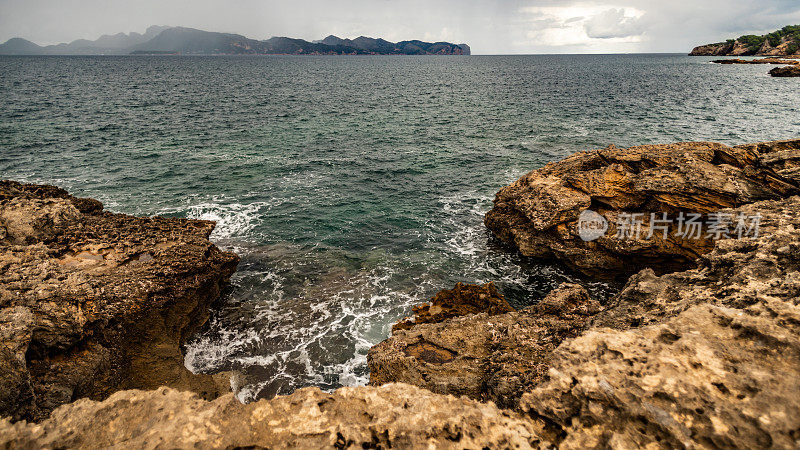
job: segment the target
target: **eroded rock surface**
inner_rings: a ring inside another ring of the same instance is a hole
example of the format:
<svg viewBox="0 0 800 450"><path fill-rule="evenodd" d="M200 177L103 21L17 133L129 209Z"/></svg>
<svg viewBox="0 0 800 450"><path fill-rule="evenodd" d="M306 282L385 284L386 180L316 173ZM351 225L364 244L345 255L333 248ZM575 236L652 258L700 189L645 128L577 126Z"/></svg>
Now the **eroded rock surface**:
<svg viewBox="0 0 800 450"><path fill-rule="evenodd" d="M658 277L649 268L634 276L609 307L594 318L591 329L578 338L564 343L552 356L547 381L523 396L520 407L549 428L549 435L564 448L611 447L632 448L653 445L660 447L796 448L800 443L800 334L800 196L785 200L761 202L743 207L747 212L765 215L763 238L719 241L714 251L702 258L698 269Z"/></svg>
<svg viewBox="0 0 800 450"><path fill-rule="evenodd" d="M122 391L99 403L86 399L57 409L51 418L39 424L0 422L0 448L108 448L118 446L147 449L164 448L437 448L498 448L521 449L535 447L539 442L534 424L515 413L500 410L493 405L450 396L442 396L408 385L395 384L381 387L341 388L331 395L314 388L302 389L288 396L242 405L229 394L209 403L192 394L165 388L154 391Z"/></svg>
<svg viewBox="0 0 800 450"><path fill-rule="evenodd" d="M152 388L165 385L194 390L212 399L220 393L220 386L209 376L194 376L184 368L180 346L207 318L209 304L218 297L222 286L234 271L238 260L234 254L222 252L207 240L214 226L213 222L168 218L140 218L103 211L101 202L73 197L59 188L1 181L0 189L0 344L0 415L19 419L43 419L56 407L83 397L100 399L119 389Z"/></svg>
<svg viewBox="0 0 800 450"><path fill-rule="evenodd" d="M429 302L412 308L414 316L403 319L393 326L392 331L411 328L421 323L438 323L450 318L483 312L493 315L514 311L492 282L481 286L459 283L451 290L444 290L439 292Z"/></svg>
<svg viewBox="0 0 800 450"><path fill-rule="evenodd" d="M494 402L502 407L515 408L522 393L542 380L547 371L550 354L565 339L577 336L587 325L591 315L599 311L599 306L580 285L563 284L538 304L520 311L494 315L488 313L470 314L436 323L421 323L409 329L397 329L390 338L375 346L369 351L370 385L377 385L398 382L413 384L441 394L465 395L475 399Z"/></svg>
<svg viewBox="0 0 800 450"><path fill-rule="evenodd" d="M599 278L619 278L636 272L643 267L651 267L660 274L693 268L696 258L713 250L713 241L704 234L699 239L679 237L675 218L692 213L706 214L724 208L735 207L762 200L784 198L800 192L800 140L745 145L733 147L707 142L639 146L623 149L614 147L578 153L562 161L552 163L531 172L497 193L492 210L486 214L485 223L495 236L516 248L525 256L555 259L578 271ZM580 237L579 217L586 209L598 213L608 224L609 230L599 239L586 241ZM637 214L643 232L620 234L618 225L622 214ZM664 218L663 213L673 220L666 233L658 232L648 236L651 220Z"/></svg>
<svg viewBox="0 0 800 450"><path fill-rule="evenodd" d="M700 252L694 268L659 276L652 266L632 276L622 291L600 309L577 287L559 289L537 306L522 311L492 316L480 313L398 331L370 351L371 384L400 380L438 392L463 394L524 412L535 424L541 440L562 448L686 448L709 447L736 448L795 448L800 446L800 307L800 197L781 187L796 184L799 153L796 140L728 147L710 144L690 145L690 151L707 151L710 165L678 177L673 169L662 168L676 155L663 146L643 159L640 152L616 155L621 167L595 166L599 160L591 152L568 159L569 165L560 176L592 195L593 205L601 196L606 207L627 208L663 204L692 204L692 210L761 217L758 236L712 240L708 251ZM744 166L735 178L705 179L702 170L711 171L724 160ZM626 182L646 169L654 179L638 180L638 186L650 186L650 199ZM538 222L531 218L522 229L535 231ZM670 188L680 179L687 196ZM584 173L597 170L604 176L591 178ZM550 165L537 176L553 176ZM755 201L749 200L774 195L778 199ZM706 191L691 186L704 183Z"/></svg>

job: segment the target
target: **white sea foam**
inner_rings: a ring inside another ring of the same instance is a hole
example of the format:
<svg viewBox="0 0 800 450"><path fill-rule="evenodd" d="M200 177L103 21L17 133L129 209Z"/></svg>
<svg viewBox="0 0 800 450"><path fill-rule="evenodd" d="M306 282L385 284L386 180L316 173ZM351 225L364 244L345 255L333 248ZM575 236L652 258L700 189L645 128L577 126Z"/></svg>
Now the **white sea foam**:
<svg viewBox="0 0 800 450"><path fill-rule="evenodd" d="M234 203L229 204L205 203L190 206L185 214L188 218L217 221L216 228L211 235L212 239L229 239L239 237L245 237L263 222L264 209L268 209L271 205L266 202L256 202L248 204Z"/></svg>
<svg viewBox="0 0 800 450"><path fill-rule="evenodd" d="M212 332L196 338L187 347L186 366L194 372L201 372L233 369L248 372L255 369L256 376L243 376L235 380L237 398L243 401L253 400L267 393L287 393L284 384L293 388L314 385L330 390L340 386L365 385L368 381L366 354L370 348L388 335L389 327L410 305L419 301L421 296L412 292L397 292L390 287L395 270L387 264L370 271L355 272L344 279L331 282L327 285L307 285L299 296L282 299L283 292L276 292L262 286L253 310L249 312L242 323L216 321L211 324ZM266 279L276 287L285 283L276 272L244 272L237 275L241 284L248 278Z"/></svg>
<svg viewBox="0 0 800 450"><path fill-rule="evenodd" d="M183 206L163 208L156 214L161 215L177 215L192 219L216 221L216 226L211 235L212 240L242 240L247 241L252 240L258 227L262 225L267 215L272 208L283 203L285 199L274 198L268 201L257 201L246 203L241 203L222 196L214 196L209 198L188 202Z"/></svg>
<svg viewBox="0 0 800 450"><path fill-rule="evenodd" d="M424 248L413 254L395 255L378 253L369 267L345 270L347 257L339 259L340 249L328 254L321 248L302 251L289 245L259 246L232 243L245 261L253 262L234 276L237 300L212 323L209 331L188 344L185 365L194 372L237 370L244 374L232 382L241 401L287 393L299 387L314 386L329 390L342 386L364 385L368 382L367 355L370 348L388 336L392 324L432 293L452 286L440 277L454 266L459 268L458 281L478 282L499 281L512 285L524 286L529 276L512 255L490 251L482 216L491 206L491 197L476 191L468 191L439 199L441 211L429 219L420 233ZM250 234L258 222L257 213L268 205L198 204L189 209L193 217L217 220L226 237Z"/></svg>

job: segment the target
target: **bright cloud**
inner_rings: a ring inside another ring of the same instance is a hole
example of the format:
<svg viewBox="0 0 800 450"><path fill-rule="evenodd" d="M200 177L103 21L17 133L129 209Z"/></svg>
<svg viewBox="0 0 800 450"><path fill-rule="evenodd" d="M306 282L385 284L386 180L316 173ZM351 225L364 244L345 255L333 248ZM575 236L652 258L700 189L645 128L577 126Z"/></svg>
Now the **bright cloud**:
<svg viewBox="0 0 800 450"><path fill-rule="evenodd" d="M529 18L530 29L526 34L528 38L535 41L539 44L555 46L590 46L601 41L605 43L609 41L618 42L639 42L645 30L642 18L646 13L636 8L607 5L570 5L572 6L523 7L520 11Z"/></svg>
<svg viewBox="0 0 800 450"><path fill-rule="evenodd" d="M642 20L644 13L634 9L621 9L609 9L592 17L584 23L584 28L588 37L600 39L627 38L641 35L644 31L644 24Z"/></svg>

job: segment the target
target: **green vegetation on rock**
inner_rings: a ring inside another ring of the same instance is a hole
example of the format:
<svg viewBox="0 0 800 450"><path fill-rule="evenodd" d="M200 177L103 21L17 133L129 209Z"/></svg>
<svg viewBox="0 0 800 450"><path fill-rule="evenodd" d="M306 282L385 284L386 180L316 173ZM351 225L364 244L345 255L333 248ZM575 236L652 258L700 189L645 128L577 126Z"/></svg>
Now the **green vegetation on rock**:
<svg viewBox="0 0 800 450"><path fill-rule="evenodd" d="M749 51L754 52L758 51L763 44L767 37L763 36L749 35L745 35L738 38L737 41L743 44L747 47Z"/></svg>
<svg viewBox="0 0 800 450"><path fill-rule="evenodd" d="M800 25L788 25L777 31L764 35L743 35L736 39L729 39L723 42L698 46L689 54L693 55L737 56L758 55L785 56L796 54L800 48ZM765 42L770 45L764 49Z"/></svg>

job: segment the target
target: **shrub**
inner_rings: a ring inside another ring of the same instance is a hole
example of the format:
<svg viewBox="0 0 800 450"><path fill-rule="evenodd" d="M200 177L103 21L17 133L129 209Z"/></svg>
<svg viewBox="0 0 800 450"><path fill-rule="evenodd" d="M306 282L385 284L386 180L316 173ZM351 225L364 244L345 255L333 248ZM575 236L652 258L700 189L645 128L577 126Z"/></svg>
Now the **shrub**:
<svg viewBox="0 0 800 450"><path fill-rule="evenodd" d="M782 34L779 32L774 32L776 33L771 33L767 35L767 40L772 47L777 47L781 42L782 38Z"/></svg>
<svg viewBox="0 0 800 450"><path fill-rule="evenodd" d="M767 37L763 36L749 35L745 35L736 40L746 46L749 52L754 52L758 51L763 44Z"/></svg>

